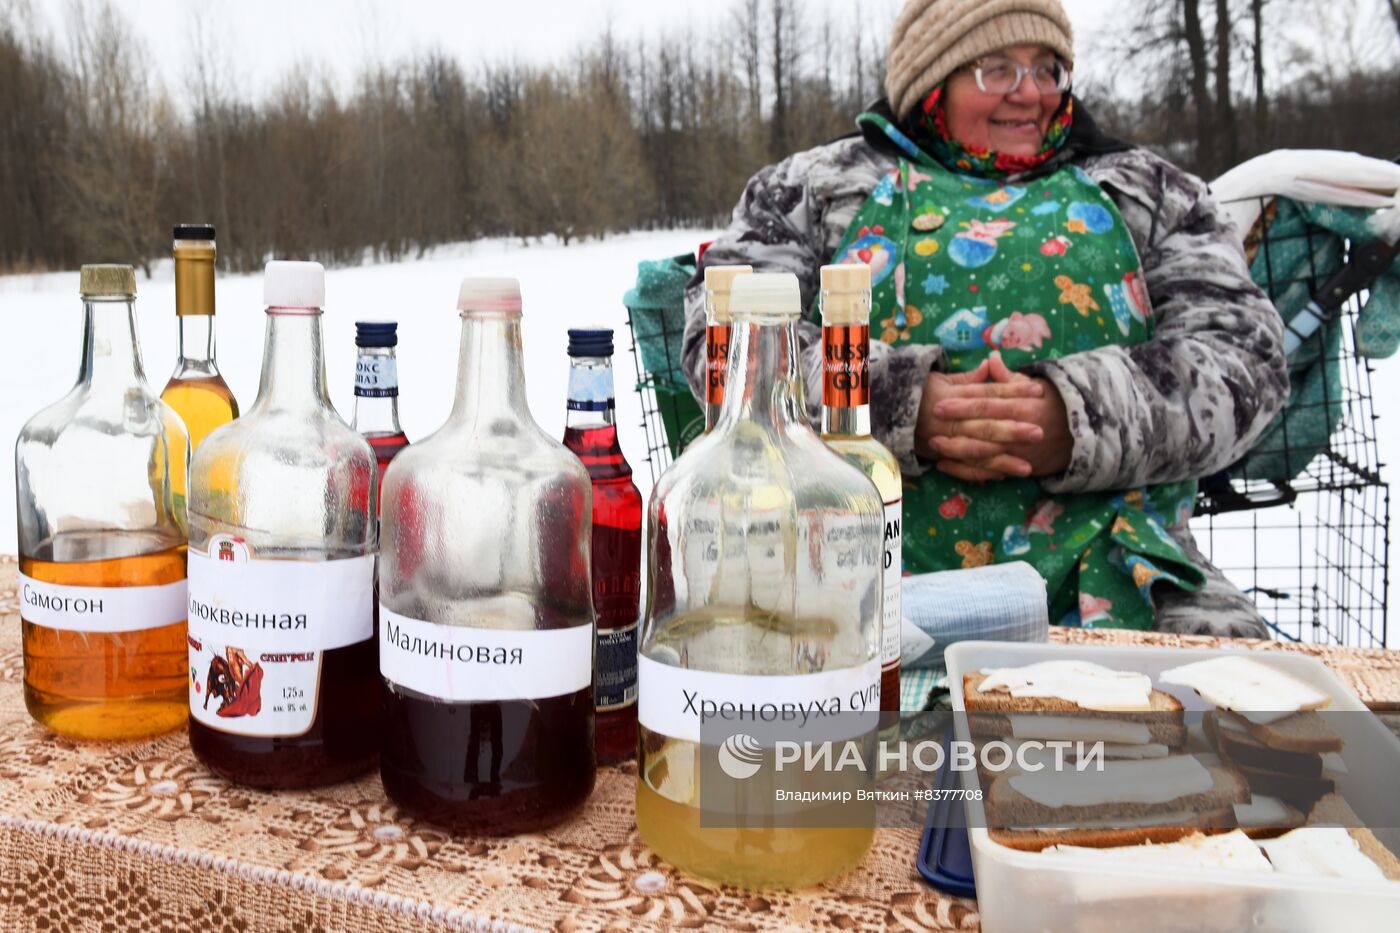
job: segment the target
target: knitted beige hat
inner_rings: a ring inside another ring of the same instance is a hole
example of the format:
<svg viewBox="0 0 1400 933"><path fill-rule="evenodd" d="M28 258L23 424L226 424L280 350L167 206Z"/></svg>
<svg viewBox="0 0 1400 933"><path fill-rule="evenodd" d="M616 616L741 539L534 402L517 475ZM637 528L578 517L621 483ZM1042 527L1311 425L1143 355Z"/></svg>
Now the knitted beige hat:
<svg viewBox="0 0 1400 933"><path fill-rule="evenodd" d="M1073 64L1072 25L1059 0L908 0L896 20L887 56L886 93L897 118L903 119L916 103L957 68L996 50L1018 45L1044 45L1059 55L1069 66Z"/></svg>

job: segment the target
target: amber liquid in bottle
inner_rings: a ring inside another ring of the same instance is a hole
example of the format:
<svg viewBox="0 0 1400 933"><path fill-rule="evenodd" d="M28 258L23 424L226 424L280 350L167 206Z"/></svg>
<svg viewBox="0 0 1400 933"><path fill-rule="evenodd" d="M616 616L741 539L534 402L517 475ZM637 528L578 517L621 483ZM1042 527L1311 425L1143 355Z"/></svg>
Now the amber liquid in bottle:
<svg viewBox="0 0 1400 933"><path fill-rule="evenodd" d="M76 739L105 740L133 739L163 733L184 725L188 711L186 679L186 627L183 622L132 632L96 633L51 629L23 620L23 648L26 656L24 692L27 710L40 723L58 733ZM36 580L61 585L97 587L148 586L178 582L186 577L185 544L158 540L152 534L151 551L135 556L103 560L58 562L22 556L19 572ZM74 541L62 541L48 553L75 551Z"/></svg>
<svg viewBox="0 0 1400 933"><path fill-rule="evenodd" d="M190 436L191 454L212 431L238 417L239 409L236 400L218 370L214 357L214 319L215 301L214 282L216 251L212 227L181 226L176 228L174 248L177 314L180 322L180 348L175 370L160 397L182 417Z"/></svg>
<svg viewBox="0 0 1400 933"><path fill-rule="evenodd" d="M192 448L198 445L214 429L235 419L240 414L236 400L221 376L207 377L172 378L162 392L161 398L181 415L190 433Z"/></svg>

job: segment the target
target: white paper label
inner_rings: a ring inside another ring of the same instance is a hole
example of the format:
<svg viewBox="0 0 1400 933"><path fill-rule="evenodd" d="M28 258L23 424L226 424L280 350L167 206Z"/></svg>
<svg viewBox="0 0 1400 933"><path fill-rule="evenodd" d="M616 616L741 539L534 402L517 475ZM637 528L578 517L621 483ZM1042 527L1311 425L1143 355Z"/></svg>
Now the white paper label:
<svg viewBox="0 0 1400 933"><path fill-rule="evenodd" d="M393 397L398 395L398 386L396 358L384 356L362 356L357 359L354 395L362 397Z"/></svg>
<svg viewBox="0 0 1400 933"><path fill-rule="evenodd" d="M902 498L884 504L884 553L882 639L882 667L886 670L899 665L901 651L901 629L902 607L901 597L902 575Z"/></svg>
<svg viewBox="0 0 1400 933"><path fill-rule="evenodd" d="M251 560L246 546L238 539L221 534L210 540L210 555L189 551L189 600L190 708L194 718L213 729L242 735L291 737L306 733L317 713L322 652L362 642L373 636L374 555L326 561Z"/></svg>
<svg viewBox="0 0 1400 933"><path fill-rule="evenodd" d="M456 702L542 699L570 694L591 687L593 680L593 625L545 630L504 629L438 624L398 614L380 604L380 671L387 680L425 695Z"/></svg>
<svg viewBox="0 0 1400 933"><path fill-rule="evenodd" d="M157 628L185 621L186 616L186 580L159 585L118 587L96 587L61 585L36 580L22 574L19 578L21 616L25 621L50 629L99 633L130 632Z"/></svg>
<svg viewBox="0 0 1400 933"><path fill-rule="evenodd" d="M808 674L790 675L753 675L721 673L675 667L640 655L638 659L638 721L651 731L679 739L700 742L702 718L720 717L725 723L742 723L747 716L752 721L780 725L798 741L804 730L822 730L821 739L846 738L876 728L880 704L880 662L877 658L858 666ZM836 723L842 734L830 731Z"/></svg>

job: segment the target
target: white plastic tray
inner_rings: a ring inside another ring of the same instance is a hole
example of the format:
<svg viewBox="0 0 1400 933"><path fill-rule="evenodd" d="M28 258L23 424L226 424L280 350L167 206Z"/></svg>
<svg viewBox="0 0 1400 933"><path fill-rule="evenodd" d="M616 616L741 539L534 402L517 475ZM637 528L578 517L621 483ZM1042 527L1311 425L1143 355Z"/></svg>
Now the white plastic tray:
<svg viewBox="0 0 1400 933"><path fill-rule="evenodd" d="M1400 882L1360 882L1303 875L1259 874L1239 871L1151 868L1015 850L992 841L980 801L969 801L968 823L982 927L988 933L1009 933L1076 930L1209 931L1390 931L1400 930ZM1293 653L964 641L947 648L946 661L954 709L964 711L963 674L990 667L1019 666L1045 660L1082 660L1150 675L1156 687L1182 700L1190 724L1193 712L1213 708L1189 688L1160 684L1158 675L1169 668L1215 656L1244 653L1307 682L1332 697L1331 710L1367 710L1319 660ZM1339 778L1338 789L1361 812L1381 812L1393 804L1394 788L1356 779L1358 775L1392 774L1400 782L1400 742L1377 718L1338 716L1333 723L1346 741L1342 755L1348 773ZM977 788L979 778L975 771L963 773L967 788ZM957 738L967 741L966 721L960 717ZM1380 829L1376 834L1393 846L1396 840Z"/></svg>

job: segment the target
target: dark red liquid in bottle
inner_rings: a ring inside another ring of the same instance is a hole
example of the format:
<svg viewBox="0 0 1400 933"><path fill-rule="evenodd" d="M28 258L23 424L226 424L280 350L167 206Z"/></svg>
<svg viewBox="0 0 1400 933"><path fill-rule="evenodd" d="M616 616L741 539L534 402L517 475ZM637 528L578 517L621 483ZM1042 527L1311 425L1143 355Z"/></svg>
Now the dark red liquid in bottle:
<svg viewBox="0 0 1400 933"><path fill-rule="evenodd" d="M615 763L635 755L637 742L636 661L640 599L642 500L619 445L615 425L565 429L564 445L582 460L592 479L593 501L593 525L591 545L593 595L597 632L595 692L597 705L596 750L599 763Z"/></svg>
<svg viewBox="0 0 1400 933"><path fill-rule="evenodd" d="M406 435L402 433L388 435L365 435L375 454L378 470L378 478L379 500L376 508L382 508L382 495L385 472L390 462L400 451L409 445Z"/></svg>

